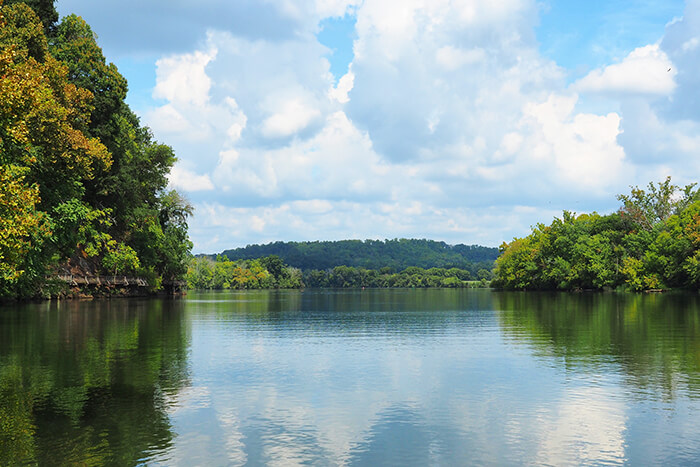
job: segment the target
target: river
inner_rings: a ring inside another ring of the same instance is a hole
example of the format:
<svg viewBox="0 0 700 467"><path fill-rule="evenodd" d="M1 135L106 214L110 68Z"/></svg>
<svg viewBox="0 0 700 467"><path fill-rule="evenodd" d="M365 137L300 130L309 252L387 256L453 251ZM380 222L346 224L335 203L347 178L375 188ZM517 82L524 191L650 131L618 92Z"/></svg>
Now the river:
<svg viewBox="0 0 700 467"><path fill-rule="evenodd" d="M192 292L184 299L127 299L53 302L0 306L0 464L163 465L565 465L569 464L700 465L700 296L696 294L616 294L514 293L473 290L422 290L344 290Z"/></svg>

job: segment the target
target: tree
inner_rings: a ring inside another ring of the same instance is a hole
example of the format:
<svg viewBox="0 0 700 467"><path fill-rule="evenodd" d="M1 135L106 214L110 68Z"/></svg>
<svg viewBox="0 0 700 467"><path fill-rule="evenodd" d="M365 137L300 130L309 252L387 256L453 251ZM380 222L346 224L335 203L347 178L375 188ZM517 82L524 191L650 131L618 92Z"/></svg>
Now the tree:
<svg viewBox="0 0 700 467"><path fill-rule="evenodd" d="M53 229L49 238L39 244L42 263L64 263L81 256L89 260L87 267L94 273L123 271L144 274L157 289L162 280L175 281L184 274L191 244L187 236L187 218L193 209L178 193L166 191L169 171L176 159L171 147L154 142L150 130L142 126L124 101L128 84L113 64L107 64L90 27L78 16L70 15L54 28L57 16L53 16L53 2L34 0L30 2L12 2L0 9L0 164L4 173L21 173L24 184L7 186L14 196L39 190L27 207L41 213ZM12 213L4 212L0 223L10 225ZM46 271L37 264L33 269L42 279ZM51 44L47 42L44 28L51 29ZM27 4L35 6L41 19Z"/></svg>
<svg viewBox="0 0 700 467"><path fill-rule="evenodd" d="M22 292L22 284L29 284L39 279L43 279L44 271L41 255L45 238L51 234L49 217L37 210L36 205L40 202L38 186L29 186L23 181L28 169L10 165L0 165L0 296L14 296Z"/></svg>
<svg viewBox="0 0 700 467"><path fill-rule="evenodd" d="M173 190L164 194L160 199L160 211L159 215L160 223L164 235L159 267L165 280L176 280L186 272L187 262L192 245L187 234L188 228L187 219L193 212L192 206L177 191Z"/></svg>
<svg viewBox="0 0 700 467"><path fill-rule="evenodd" d="M48 53L48 46L45 34L41 23L38 19L36 13L24 2L5 2L5 7L2 8L2 15L4 18L0 20L0 43L4 49L14 46L21 50L25 50L28 56L41 63L44 62ZM18 5L11 6L13 3Z"/></svg>
<svg viewBox="0 0 700 467"><path fill-rule="evenodd" d="M55 206L63 200L81 196L84 180L93 178L97 172L107 169L111 164L111 156L104 145L97 139L86 136L82 131L89 120L91 94L67 81L67 69L49 55L45 55L42 61L37 60L35 33L40 22L35 13L24 4L19 3L3 7L0 19L0 74L3 78L0 82L0 163L24 166L30 169L26 176L28 182L39 185L43 209ZM30 42L22 44L17 38L25 38Z"/></svg>
<svg viewBox="0 0 700 467"><path fill-rule="evenodd" d="M91 93L68 82L66 67L49 55L47 44L39 18L25 3L17 3L0 8L0 121L0 165L4 177L17 177L6 188L6 200L23 200L24 206L10 203L14 208L5 208L0 216L0 224L6 227L5 234L30 246L18 248L23 257L21 275L6 283L1 295L20 296L36 294L54 252L66 249L51 232L53 210L65 202L83 196L84 182L111 165L111 157L104 145L83 133L89 122ZM11 232L21 218L25 227L33 225L34 229L30 234L22 234L22 229ZM10 264L10 246L5 260Z"/></svg>
<svg viewBox="0 0 700 467"><path fill-rule="evenodd" d="M656 184L649 182L648 191L632 186L630 195L618 195L618 200L623 202L620 212L632 219L641 229L651 230L657 225L666 221L672 214L677 213L700 196L698 191L694 189L695 184L689 185L682 190L677 186L671 184L671 176ZM680 197L675 196L678 191L682 192Z"/></svg>
<svg viewBox="0 0 700 467"><path fill-rule="evenodd" d="M73 14L63 18L56 28L56 33L51 42L51 52L54 57L64 63L68 69L68 79L77 86L90 91L94 95L90 124L90 135L100 138L111 150L115 149L112 145L116 128L112 120L124 104L127 92L127 81L118 71L117 67L112 63L107 63L101 49L97 44L96 37L89 25L80 17Z"/></svg>
<svg viewBox="0 0 700 467"><path fill-rule="evenodd" d="M647 191L634 187L630 195L619 195L623 205L617 213L601 216L595 213L576 216L565 211L562 219L555 219L549 227L539 223L528 236L502 246L503 253L496 262L494 285L511 289L588 289L623 288L638 290L678 287L697 288L700 284L700 202L694 183L680 190L667 179L657 184L650 183Z"/></svg>
<svg viewBox="0 0 700 467"><path fill-rule="evenodd" d="M119 273L132 273L138 270L140 263L139 259L135 251L127 245L122 244L112 240L106 245L106 250L103 257L102 263L108 271L113 271L115 276Z"/></svg>
<svg viewBox="0 0 700 467"><path fill-rule="evenodd" d="M54 0L5 0L4 5L11 5L17 3L24 3L32 9L40 19L44 29L45 35L49 38L55 30L56 24L60 16L54 6Z"/></svg>
<svg viewBox="0 0 700 467"><path fill-rule="evenodd" d="M286 272L284 263L279 256L275 255L271 255L260 259L260 263L272 276L275 282L278 283L282 280L286 278Z"/></svg>

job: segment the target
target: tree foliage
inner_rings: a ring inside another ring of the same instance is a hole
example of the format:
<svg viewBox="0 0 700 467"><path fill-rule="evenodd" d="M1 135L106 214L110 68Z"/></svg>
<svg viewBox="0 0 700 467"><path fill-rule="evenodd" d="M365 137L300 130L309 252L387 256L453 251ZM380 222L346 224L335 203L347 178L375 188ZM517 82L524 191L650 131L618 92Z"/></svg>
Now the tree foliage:
<svg viewBox="0 0 700 467"><path fill-rule="evenodd" d="M111 164L111 156L104 145L97 139L87 136L83 131L89 118L91 94L69 82L66 67L49 55L39 57L33 52L31 43L21 43L20 38L28 40L34 37L33 33L19 33L15 31L41 31L36 15L24 4L19 3L2 9L0 44L0 102L0 163L28 167L27 179L31 183L37 183L40 187L42 207L53 207L63 200L81 195L82 181L92 179L97 172L107 169ZM44 46L46 39L42 36Z"/></svg>
<svg viewBox="0 0 700 467"><path fill-rule="evenodd" d="M18 3L24 3L34 11L39 18L44 29L46 36L51 36L55 30L56 24L59 18L59 15L54 5L55 0L5 0L4 5L10 5Z"/></svg>
<svg viewBox="0 0 700 467"><path fill-rule="evenodd" d="M310 287L355 288L461 288L474 287L486 287L491 276L489 272L484 270L479 281L475 281L471 273L467 270L456 268L432 268L426 269L414 266L409 267L399 272L393 272L391 268L373 269L358 268L347 266L338 266L332 269L324 271L316 270L308 271L305 275L305 283Z"/></svg>
<svg viewBox="0 0 700 467"><path fill-rule="evenodd" d="M508 289L610 289L619 288L637 290L668 288L698 288L700 256L700 203L698 192L693 184L682 188L671 184L668 178L657 184L650 183L646 190L633 186L630 194L617 196L623 204L618 212L602 216L595 213L578 215L566 211L561 219L555 219L551 225L537 224L529 236L501 245L502 254L496 262L496 285Z"/></svg>
<svg viewBox="0 0 700 467"><path fill-rule="evenodd" d="M230 261L227 257L219 256L215 260L205 257L193 258L190 262L186 276L189 289L256 289L279 288L303 288L300 272L280 262L278 258L265 258L249 260ZM264 266L274 264L275 275Z"/></svg>
<svg viewBox="0 0 700 467"><path fill-rule="evenodd" d="M39 202L39 191L37 186L28 186L24 181L24 175L28 169L14 166L0 165L0 217L3 223L0 233L0 295L7 295L19 285L34 281L38 279L32 272L36 272L35 264L41 262L40 253L42 249L45 237L50 235L50 222L47 215L37 210L36 206Z"/></svg>
<svg viewBox="0 0 700 467"><path fill-rule="evenodd" d="M251 245L233 250L226 250L222 254L233 260L260 258L276 254L284 262L305 271L314 270L328 270L338 266L345 266L377 269L388 267L395 271L402 270L412 266L427 268L438 267L447 268L456 267L469 270L475 277L480 269L492 270L494 259L498 256L498 249L473 245L469 246L460 244L452 246L442 242L412 239L395 239L391 240L358 240L299 242L277 242L264 245Z"/></svg>
<svg viewBox="0 0 700 467"><path fill-rule="evenodd" d="M194 258L190 261L187 274L188 287L192 289L239 289L296 288L306 287L319 288L360 288L364 287L383 288L417 288L440 287L445 288L486 287L491 277L490 271L481 270L478 281L472 281L472 276L469 271L457 268L430 268L410 267L398 273L387 267L377 270L344 266L338 266L329 270L310 270L303 273L298 269L284 263L279 257L274 255L258 259L232 261L220 254L215 261L205 256Z"/></svg>
<svg viewBox="0 0 700 467"><path fill-rule="evenodd" d="M4 253L8 258L22 256L20 244L30 239L9 230L12 224L34 217L52 229L38 229L46 238L30 241L40 260L26 267L8 266L8 277L15 275L40 278L72 258L81 257L90 261L95 272L126 271L149 276L156 285L177 280L185 274L191 244L187 236L187 218L192 212L191 206L178 193L167 191L167 176L176 158L171 148L155 141L149 129L142 126L125 102L127 83L113 64L107 63L89 25L77 15L66 16L58 25L52 1L36 0L32 2L12 2L0 8L0 166L2 177L16 176L15 183L5 187L6 200L26 198L26 212L10 202L2 212L0 237L8 238ZM35 288L4 288L1 296L22 296L39 293Z"/></svg>

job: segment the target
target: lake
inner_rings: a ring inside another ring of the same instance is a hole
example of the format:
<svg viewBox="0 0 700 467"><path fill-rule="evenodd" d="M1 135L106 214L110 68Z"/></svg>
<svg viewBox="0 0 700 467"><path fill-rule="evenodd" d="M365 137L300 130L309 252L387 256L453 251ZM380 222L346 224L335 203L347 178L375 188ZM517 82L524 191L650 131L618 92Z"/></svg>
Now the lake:
<svg viewBox="0 0 700 467"><path fill-rule="evenodd" d="M471 289L344 290L192 292L184 299L127 299L53 302L0 306L0 464L165 465L564 465L569 464L700 465L700 296L696 294L616 294L512 293Z"/></svg>

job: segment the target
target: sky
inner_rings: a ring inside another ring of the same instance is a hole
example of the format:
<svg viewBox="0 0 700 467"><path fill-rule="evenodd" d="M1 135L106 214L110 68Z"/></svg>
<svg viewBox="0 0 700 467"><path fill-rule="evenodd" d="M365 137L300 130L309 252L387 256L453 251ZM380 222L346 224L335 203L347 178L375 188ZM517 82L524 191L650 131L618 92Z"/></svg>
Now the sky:
<svg viewBox="0 0 700 467"><path fill-rule="evenodd" d="M196 207L189 224L194 253L213 253L249 244L277 241L414 238L493 246L527 235L533 225L560 217L563 211L610 213L620 206L615 196L670 176L677 186L697 182L700 174L700 0L581 1L529 0L250 0L220 1L58 0L59 14L77 13L91 25L106 56L129 81L128 103L159 141L173 147L178 157L169 182Z"/></svg>

